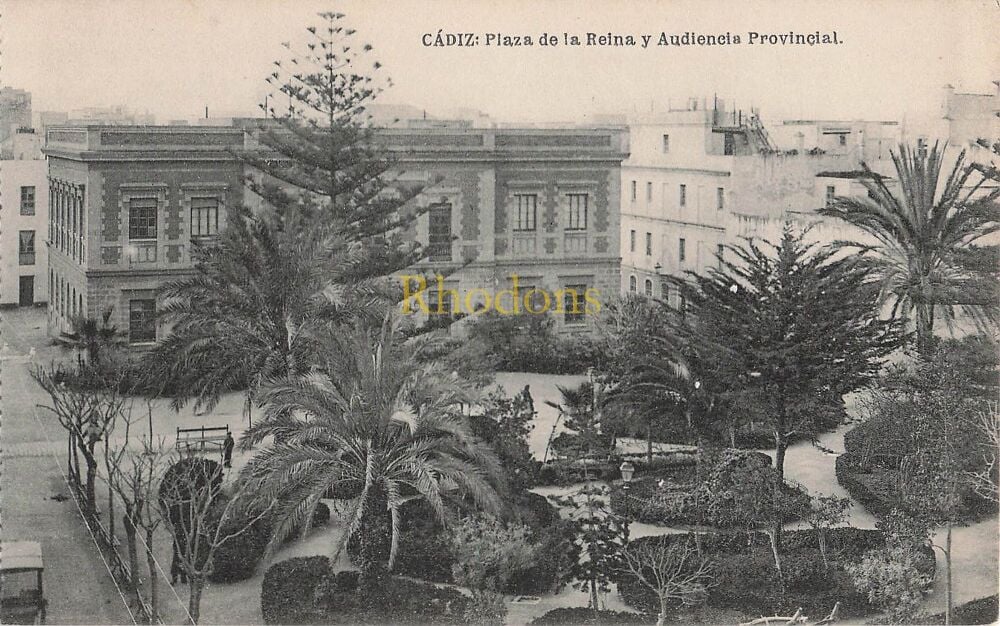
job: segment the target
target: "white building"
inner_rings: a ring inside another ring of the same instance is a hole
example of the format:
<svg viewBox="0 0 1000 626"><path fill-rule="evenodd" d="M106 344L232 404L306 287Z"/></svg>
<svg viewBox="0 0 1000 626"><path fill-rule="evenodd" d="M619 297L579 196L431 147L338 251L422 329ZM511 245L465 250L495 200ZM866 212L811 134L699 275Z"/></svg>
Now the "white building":
<svg viewBox="0 0 1000 626"><path fill-rule="evenodd" d="M48 299L48 269L46 239L48 220L48 163L43 158L0 160L0 306L28 306L46 303Z"/></svg>
<svg viewBox="0 0 1000 626"><path fill-rule="evenodd" d="M663 276L680 276L689 271L702 273L719 263L718 253L741 237L768 237L772 239L787 219L801 226L815 224L813 234L826 236L843 227L823 223L817 211L833 197L863 192L863 187L854 178L863 159L881 173L886 167L889 149L899 138L896 122L795 122L780 126L781 133L772 133L762 124L756 112L727 111L723 101L716 99L709 104L693 99L683 108L637 116L629 120L631 155L622 165L622 289L659 297L671 297Z"/></svg>

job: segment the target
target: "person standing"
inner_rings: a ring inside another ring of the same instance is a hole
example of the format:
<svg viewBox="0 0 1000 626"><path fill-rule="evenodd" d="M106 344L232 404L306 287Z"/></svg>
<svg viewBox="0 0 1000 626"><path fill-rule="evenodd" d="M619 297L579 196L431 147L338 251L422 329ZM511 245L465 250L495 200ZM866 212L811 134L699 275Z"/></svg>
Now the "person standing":
<svg viewBox="0 0 1000 626"><path fill-rule="evenodd" d="M231 463L232 455L235 443L231 433L227 432L223 445L224 467L231 468Z"/></svg>

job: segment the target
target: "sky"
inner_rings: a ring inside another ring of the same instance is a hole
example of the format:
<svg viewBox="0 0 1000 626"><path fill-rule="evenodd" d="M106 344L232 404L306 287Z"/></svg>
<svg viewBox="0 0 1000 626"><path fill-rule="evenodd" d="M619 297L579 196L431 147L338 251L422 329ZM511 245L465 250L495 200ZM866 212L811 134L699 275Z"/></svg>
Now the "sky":
<svg viewBox="0 0 1000 626"><path fill-rule="evenodd" d="M992 93L1000 76L1000 0L897 0L694 2L679 0L594 1L454 0L348 1L278 0L5 0L0 26L0 84L31 90L35 112L121 104L154 113L159 120L199 116L207 105L213 114L252 113L266 91L264 80L274 59L284 57L281 42L302 42L320 10L342 11L395 83L380 101L410 104L433 114L455 108L479 109L499 121L578 122L590 114L647 111L681 103L688 97L724 98L743 108L758 107L766 119L900 119L934 115L940 109L943 85L952 83L959 91ZM743 45L667 47L539 46L540 34L633 34L679 34L690 31L700 34L730 33L742 37ZM746 45L749 32L782 33L837 32L839 45L811 46ZM441 33L473 33L481 44L473 47L423 46L423 35ZM487 32L532 37L534 47L484 46Z"/></svg>

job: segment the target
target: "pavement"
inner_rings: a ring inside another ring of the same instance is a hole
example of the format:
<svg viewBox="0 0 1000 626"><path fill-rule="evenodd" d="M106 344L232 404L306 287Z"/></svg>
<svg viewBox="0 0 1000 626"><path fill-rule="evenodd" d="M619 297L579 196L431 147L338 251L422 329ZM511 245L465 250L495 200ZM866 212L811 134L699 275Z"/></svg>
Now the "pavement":
<svg viewBox="0 0 1000 626"><path fill-rule="evenodd" d="M33 540L41 543L45 567L44 588L48 602L47 624L134 624L127 605L112 579L101 554L82 519L65 481L65 433L57 423L45 419L35 405L43 400L42 391L30 377L28 354L31 346L38 346L36 357L49 356L58 357L57 350L46 346L44 335L45 314L41 309L0 311L0 344L8 344L0 358L0 392L2 396L2 416L0 424L0 505L3 519L2 534L4 540Z"/></svg>

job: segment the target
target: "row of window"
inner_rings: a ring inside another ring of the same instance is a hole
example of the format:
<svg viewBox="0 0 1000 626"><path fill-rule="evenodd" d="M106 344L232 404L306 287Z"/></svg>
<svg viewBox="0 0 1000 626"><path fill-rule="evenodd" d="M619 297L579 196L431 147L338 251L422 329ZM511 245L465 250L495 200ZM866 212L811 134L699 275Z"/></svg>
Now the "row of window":
<svg viewBox="0 0 1000 626"><path fill-rule="evenodd" d="M717 210L725 210L725 187L716 187L716 204ZM678 203L679 207L687 207L687 184L680 184L678 192ZM632 179L630 189L631 201L636 202L638 195L638 181ZM645 189L646 193L646 202L653 202L653 183L647 181Z"/></svg>
<svg viewBox="0 0 1000 626"><path fill-rule="evenodd" d="M517 207L517 212L515 217L514 228L515 232L531 232L537 229L537 216L538 194L515 194L515 200ZM565 230L586 230L588 219L588 194L584 193L566 194L568 214Z"/></svg>
<svg viewBox="0 0 1000 626"><path fill-rule="evenodd" d="M52 183L50 189L49 240L55 248L81 263L85 262L86 256L85 244L83 187L72 188L65 185Z"/></svg>
<svg viewBox="0 0 1000 626"><path fill-rule="evenodd" d="M151 343L156 341L156 310L155 299L149 298L129 299L128 342L134 344ZM66 320L72 319L85 314L85 310L83 294L77 292L76 288L71 286L62 276L50 269L49 286L49 295L50 309Z"/></svg>
<svg viewBox="0 0 1000 626"><path fill-rule="evenodd" d="M446 201L428 206L428 236L427 251L429 261L452 262L452 205ZM516 213L514 217L513 228L515 232L535 232L537 228L538 194L515 194ZM566 194L567 218L565 231L586 231L588 223L589 196L585 193ZM195 219L194 215L195 205L192 200L192 224Z"/></svg>
<svg viewBox="0 0 1000 626"><path fill-rule="evenodd" d="M157 240L158 208L158 200L154 197L140 197L129 199L129 241ZM219 232L219 197L195 197L190 200L190 233L192 237L216 236Z"/></svg>
<svg viewBox="0 0 1000 626"><path fill-rule="evenodd" d="M654 284L652 280L648 278L644 280L644 287L643 292L646 297L654 297ZM629 291L635 293L638 291L638 283L636 275L632 275L629 279ZM684 296L678 292L677 296L678 300L678 308L683 313L686 308L686 302ZM669 298L670 294L669 286L665 284L661 284L661 288L662 294L661 298L665 300Z"/></svg>
<svg viewBox="0 0 1000 626"><path fill-rule="evenodd" d="M724 136L723 155L735 155L735 133L729 132L725 132ZM670 150L670 134L662 134L662 141L661 145L662 153L667 154ZM845 145L842 137L841 145Z"/></svg>
<svg viewBox="0 0 1000 626"><path fill-rule="evenodd" d="M679 262L686 262L686 238L678 238L678 258ZM645 256L653 256L652 233L646 231L645 236ZM636 252L637 236L636 230L630 230L630 252ZM721 265L724 252L724 244L717 244L716 254Z"/></svg>

